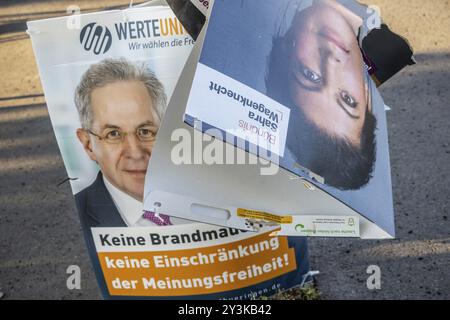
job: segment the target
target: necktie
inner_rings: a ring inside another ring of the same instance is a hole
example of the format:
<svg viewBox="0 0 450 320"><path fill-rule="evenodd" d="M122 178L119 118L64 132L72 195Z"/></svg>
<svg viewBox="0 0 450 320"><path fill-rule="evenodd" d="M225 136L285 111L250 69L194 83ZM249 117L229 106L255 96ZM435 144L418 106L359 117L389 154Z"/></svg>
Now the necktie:
<svg viewBox="0 0 450 320"><path fill-rule="evenodd" d="M159 226L165 226L172 225L171 221L169 216L162 214L155 214L154 212L148 211L144 211L143 216L143 218L150 221Z"/></svg>

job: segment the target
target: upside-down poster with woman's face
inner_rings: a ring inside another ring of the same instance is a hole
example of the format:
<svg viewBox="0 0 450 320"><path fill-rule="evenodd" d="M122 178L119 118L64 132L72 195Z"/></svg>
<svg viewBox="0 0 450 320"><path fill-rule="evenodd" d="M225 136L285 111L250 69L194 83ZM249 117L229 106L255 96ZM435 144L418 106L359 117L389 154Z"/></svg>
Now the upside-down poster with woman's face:
<svg viewBox="0 0 450 320"><path fill-rule="evenodd" d="M286 34L275 40L269 64L270 71L267 76L267 88L270 94L284 94L279 96L290 108L292 112L287 142L290 155L294 159L325 179L326 184L343 190L358 189L369 183L375 160L375 126L376 120L372 112L372 104L368 81L361 50L358 43L358 34L363 22L361 18L335 1L314 1L312 5L296 13ZM286 81L281 88L281 81Z"/></svg>
<svg viewBox="0 0 450 320"><path fill-rule="evenodd" d="M260 2L255 0L243 1L215 1L212 11L193 88L197 79L211 78L220 73L237 85L228 96L233 97L233 92L254 90L272 100L273 113L267 112L267 120L261 121L266 110L243 103L250 110L246 134L258 135L260 140L270 136L267 140L280 142L271 151L277 155L280 166L291 172L310 180L320 188L377 224L391 235L395 234L394 227L390 167L385 106L369 71L372 66L368 65L362 48L362 42L372 29L380 26L380 18L375 10L351 0L281 0ZM200 104L192 90L186 113L186 123L201 115ZM222 87L211 85L211 96L219 95ZM227 131L219 120L208 125ZM261 117L252 116L262 110ZM233 128L233 132L240 132L238 128Z"/></svg>

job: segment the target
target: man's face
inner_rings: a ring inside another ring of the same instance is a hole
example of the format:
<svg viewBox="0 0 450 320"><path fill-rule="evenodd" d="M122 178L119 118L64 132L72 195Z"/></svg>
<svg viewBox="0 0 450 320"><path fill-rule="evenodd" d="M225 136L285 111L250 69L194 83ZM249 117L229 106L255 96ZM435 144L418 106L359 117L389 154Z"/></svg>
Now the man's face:
<svg viewBox="0 0 450 320"><path fill-rule="evenodd" d="M153 142L141 142L134 133L141 128L153 130L155 136L160 124L160 120L153 107L151 98L144 84L138 81L118 81L93 90L91 94L91 105L93 113L93 120L90 130L100 137L117 134L118 130L127 133L122 143L110 143L84 131L80 138L90 158L98 163L104 176L116 187L138 200L142 201L144 188L144 181L149 160L152 152Z"/></svg>
<svg viewBox="0 0 450 320"><path fill-rule="evenodd" d="M290 95L297 107L301 108L307 119L331 136L344 137L359 147L362 128L364 123L368 99L364 76L362 55L354 32L350 24L331 2L325 1L316 1L314 5L300 13L294 21L294 40L289 61L289 85Z"/></svg>

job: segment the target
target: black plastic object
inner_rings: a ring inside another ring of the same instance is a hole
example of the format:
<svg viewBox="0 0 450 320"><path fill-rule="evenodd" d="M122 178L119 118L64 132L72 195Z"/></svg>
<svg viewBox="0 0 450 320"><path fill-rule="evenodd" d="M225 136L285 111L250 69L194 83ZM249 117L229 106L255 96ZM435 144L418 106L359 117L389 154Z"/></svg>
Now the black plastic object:
<svg viewBox="0 0 450 320"><path fill-rule="evenodd" d="M174 12L184 27L194 40L196 40L206 20L205 16L188 0L166 0L166 1Z"/></svg>
<svg viewBox="0 0 450 320"><path fill-rule="evenodd" d="M373 29L363 40L362 45L362 49L371 74L378 86L384 83L408 65L416 64L413 58L413 51L406 39L391 31L386 24L382 24L380 29Z"/></svg>

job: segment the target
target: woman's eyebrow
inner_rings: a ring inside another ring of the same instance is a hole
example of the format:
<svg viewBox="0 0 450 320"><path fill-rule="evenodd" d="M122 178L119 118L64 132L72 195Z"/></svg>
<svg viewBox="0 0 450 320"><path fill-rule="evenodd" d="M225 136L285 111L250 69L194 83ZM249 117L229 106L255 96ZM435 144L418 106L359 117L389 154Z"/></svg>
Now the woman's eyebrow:
<svg viewBox="0 0 450 320"><path fill-rule="evenodd" d="M342 108L347 115L353 119L360 119L360 116L356 116L350 113L344 105L343 105L339 95L340 94L336 94L336 101L338 105Z"/></svg>

